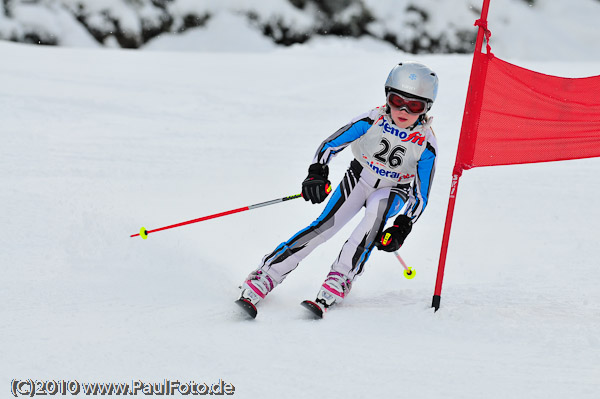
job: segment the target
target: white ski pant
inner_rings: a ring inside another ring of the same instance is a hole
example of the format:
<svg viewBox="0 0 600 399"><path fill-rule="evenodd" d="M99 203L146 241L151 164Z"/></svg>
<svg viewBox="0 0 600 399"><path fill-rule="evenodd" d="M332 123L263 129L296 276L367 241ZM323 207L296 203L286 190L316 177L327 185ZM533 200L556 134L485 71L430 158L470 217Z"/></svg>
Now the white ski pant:
<svg viewBox="0 0 600 399"><path fill-rule="evenodd" d="M333 193L321 215L312 223L281 244L272 252L265 256L259 269L266 273L278 283L282 282L288 274L296 268L300 262L318 246L333 236L365 206L365 212L363 218L343 246L339 255L332 265L330 270L344 274L352 281L356 276L361 274L378 237L383 230L388 219L398 214L408 199L408 190L410 186L406 184L398 185L381 179L367 168L363 168L358 161L353 160L342 181Z"/></svg>

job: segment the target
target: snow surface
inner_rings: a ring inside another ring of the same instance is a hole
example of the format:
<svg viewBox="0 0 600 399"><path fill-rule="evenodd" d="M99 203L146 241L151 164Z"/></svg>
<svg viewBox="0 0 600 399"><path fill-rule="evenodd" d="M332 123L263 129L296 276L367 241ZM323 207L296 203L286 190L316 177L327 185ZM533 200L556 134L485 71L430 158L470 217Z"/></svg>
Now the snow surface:
<svg viewBox="0 0 600 399"><path fill-rule="evenodd" d="M272 50L278 46L268 38L251 28L246 18L242 16L229 13L219 13L209 20L205 29L190 29L177 36L170 34L163 34L154 39L144 46L144 49L151 50L174 51L237 52L255 52Z"/></svg>
<svg viewBox="0 0 600 399"><path fill-rule="evenodd" d="M299 301L313 297L357 219L311 255L261 304L257 320L245 321L234 304L238 286L268 251L314 219L324 207L297 200L150 235L148 239L128 238L143 226L150 229L297 193L318 144L351 118L383 102L383 80L399 60L415 58L387 49L325 40L318 45L259 52L167 52L52 48L0 43L0 142L0 229L2 280L0 291L0 391L7 398L12 378L119 382L173 379L233 383L238 398L597 398L600 387L600 303L596 193L600 194L599 159L466 170L460 185L440 311L430 309L449 189L471 62L471 56L421 56L441 77L440 95L432 111L439 147L439 163L429 206L400 252L417 273L414 280L406 280L393 255L375 251L346 301L320 321L310 320ZM573 77L599 74L600 62L563 62L521 63L544 73ZM351 158L349 149L333 160L331 181L339 182Z"/></svg>

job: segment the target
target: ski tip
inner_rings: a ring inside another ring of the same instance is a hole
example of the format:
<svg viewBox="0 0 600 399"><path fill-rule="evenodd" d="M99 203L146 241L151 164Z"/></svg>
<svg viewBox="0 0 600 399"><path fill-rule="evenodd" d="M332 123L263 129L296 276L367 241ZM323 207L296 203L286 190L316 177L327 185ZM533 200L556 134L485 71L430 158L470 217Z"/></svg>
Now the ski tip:
<svg viewBox="0 0 600 399"><path fill-rule="evenodd" d="M257 315L257 310L255 306L249 301L243 299L239 299L234 302L243 309L247 315L251 317L253 319L255 319Z"/></svg>
<svg viewBox="0 0 600 399"><path fill-rule="evenodd" d="M322 319L324 314L323 310L319 305L314 302L309 300L304 300L306 301L301 302L301 305L310 311L315 317L316 318Z"/></svg>

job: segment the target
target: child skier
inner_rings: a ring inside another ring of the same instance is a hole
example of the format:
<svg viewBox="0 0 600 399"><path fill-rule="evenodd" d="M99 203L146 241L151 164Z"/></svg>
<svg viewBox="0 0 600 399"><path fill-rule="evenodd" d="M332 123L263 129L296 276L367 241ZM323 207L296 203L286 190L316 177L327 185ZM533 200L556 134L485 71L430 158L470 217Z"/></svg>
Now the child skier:
<svg viewBox="0 0 600 399"><path fill-rule="evenodd" d="M319 147L309 168L307 177L302 183L302 197L314 204L323 202L331 191L327 163L340 151L351 144L354 159L321 215L314 222L278 246L263 258L261 265L247 277L242 286L238 302L251 316L256 317L256 304L285 279L309 253L336 233L364 206L366 210L364 216L342 248L314 301L306 301L302 303L321 316L331 306L342 301L348 295L355 277L362 274L373 247L390 252L398 250L427 205L436 164L437 142L430 125L432 120L427 114L436 98L439 78L429 67L416 62L402 62L392 69L385 83L386 105L372 110L354 119L325 140ZM399 214L391 226L384 231L387 220Z"/></svg>

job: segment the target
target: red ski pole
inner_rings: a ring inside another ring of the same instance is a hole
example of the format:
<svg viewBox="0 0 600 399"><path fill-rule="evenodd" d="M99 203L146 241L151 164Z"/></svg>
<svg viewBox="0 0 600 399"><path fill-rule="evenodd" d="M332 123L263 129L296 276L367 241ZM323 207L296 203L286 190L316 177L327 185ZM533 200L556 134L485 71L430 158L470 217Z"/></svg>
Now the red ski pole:
<svg viewBox="0 0 600 399"><path fill-rule="evenodd" d="M405 270L404 271L404 276L408 279L413 279L415 275L415 271L411 268L413 267L408 267L398 252L399 251L394 251L394 253L397 258L402 265Z"/></svg>
<svg viewBox="0 0 600 399"><path fill-rule="evenodd" d="M148 234L160 231L182 226L220 217L232 214L250 210L294 199L302 197L303 196L300 194L290 196L276 199L269 201L256 204L223 212L187 221L163 227L151 230L147 230L143 227L141 228L139 233L131 235L130 237L140 236L144 239L147 239Z"/></svg>
<svg viewBox="0 0 600 399"><path fill-rule="evenodd" d="M407 279L411 279L415 277L415 272L412 268L407 266L405 262L400 255L396 249L395 251L393 251L396 257L401 264L405 270L404 271L404 275ZM382 240L383 245L388 245L391 241L392 236L390 233L386 233Z"/></svg>

